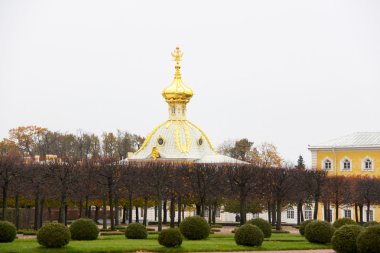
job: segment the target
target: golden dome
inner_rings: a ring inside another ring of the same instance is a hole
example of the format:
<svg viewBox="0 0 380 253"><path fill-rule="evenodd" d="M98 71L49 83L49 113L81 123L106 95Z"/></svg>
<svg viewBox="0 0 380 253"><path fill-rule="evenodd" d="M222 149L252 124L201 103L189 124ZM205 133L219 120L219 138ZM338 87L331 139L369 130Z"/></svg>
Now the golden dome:
<svg viewBox="0 0 380 253"><path fill-rule="evenodd" d="M176 47L176 50L173 52L171 54L174 59L176 63L175 68L174 80L172 82L168 87L163 90L162 95L165 98L166 102L171 103L177 102L188 103L191 98L193 95L193 91L183 83L181 76L180 69L180 62L182 59L183 53L184 52L180 51L179 47Z"/></svg>

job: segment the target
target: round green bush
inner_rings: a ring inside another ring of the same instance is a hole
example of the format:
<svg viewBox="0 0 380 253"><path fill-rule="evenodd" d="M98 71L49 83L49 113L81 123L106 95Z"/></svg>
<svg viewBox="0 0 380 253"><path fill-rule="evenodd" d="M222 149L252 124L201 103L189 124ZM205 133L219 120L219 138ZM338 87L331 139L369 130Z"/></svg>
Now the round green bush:
<svg viewBox="0 0 380 253"><path fill-rule="evenodd" d="M327 222L323 221L313 221L306 225L305 230L305 237L309 242L325 244L323 243L329 243L331 240L334 230L331 224Z"/></svg>
<svg viewBox="0 0 380 253"><path fill-rule="evenodd" d="M355 221L349 218L340 218L342 219L338 219L333 223L333 227L335 227L337 229L344 225L355 225L356 223Z"/></svg>
<svg viewBox="0 0 380 253"><path fill-rule="evenodd" d="M15 226L11 223L7 221L0 221L0 243L3 242L12 242L16 237L16 235L17 231Z"/></svg>
<svg viewBox="0 0 380 253"><path fill-rule="evenodd" d="M344 225L335 231L331 240L333 249L338 253L358 253L357 249L356 242L358 235L363 231L363 227L362 227L358 225Z"/></svg>
<svg viewBox="0 0 380 253"><path fill-rule="evenodd" d="M376 226L371 226L367 228L362 232L359 235L357 239L357 247L359 252L362 253L379 253L380 251L380 225L374 225Z"/></svg>
<svg viewBox="0 0 380 253"><path fill-rule="evenodd" d="M146 239L148 235L147 228L146 230L145 226L139 223L132 223L128 225L125 231L125 234L126 238L131 239Z"/></svg>
<svg viewBox="0 0 380 253"><path fill-rule="evenodd" d="M193 217L188 217L186 218L181 222L179 227L181 232L184 236L186 238L190 240L198 240L205 239L209 236L210 230L209 226L206 220L203 218L199 216L191 216Z"/></svg>
<svg viewBox="0 0 380 253"><path fill-rule="evenodd" d="M46 224L38 231L37 236L37 242L43 246L50 248L59 248L64 246L68 244L70 240L70 230L62 224L60 223L48 223L50 224Z"/></svg>
<svg viewBox="0 0 380 253"><path fill-rule="evenodd" d="M379 223L375 221L369 221L371 222L367 222L363 224L363 227L368 227L372 226L379 225Z"/></svg>
<svg viewBox="0 0 380 253"><path fill-rule="evenodd" d="M89 219L81 218L82 219L75 220L71 225L69 229L70 229L71 237L73 240L96 240L98 236L99 232L99 230L96 224L93 220Z"/></svg>
<svg viewBox="0 0 380 253"><path fill-rule="evenodd" d="M171 228L161 231L158 237L158 241L160 245L162 245L166 247L177 247L181 245L182 243L182 235L180 231L178 229L174 228Z"/></svg>
<svg viewBox="0 0 380 253"><path fill-rule="evenodd" d="M240 245L249 246L261 246L262 243L264 239L264 234L260 228L258 226L248 223L239 227L236 231L234 236L236 244Z"/></svg>
<svg viewBox="0 0 380 253"><path fill-rule="evenodd" d="M267 221L261 218L256 218L246 222L248 223L256 226L260 228L262 231L264 235L264 238L270 238L272 233L272 228L271 224Z"/></svg>
<svg viewBox="0 0 380 253"><path fill-rule="evenodd" d="M313 221L314 220L306 220L300 224L299 229L300 234L303 236L305 235L305 228L309 223Z"/></svg>

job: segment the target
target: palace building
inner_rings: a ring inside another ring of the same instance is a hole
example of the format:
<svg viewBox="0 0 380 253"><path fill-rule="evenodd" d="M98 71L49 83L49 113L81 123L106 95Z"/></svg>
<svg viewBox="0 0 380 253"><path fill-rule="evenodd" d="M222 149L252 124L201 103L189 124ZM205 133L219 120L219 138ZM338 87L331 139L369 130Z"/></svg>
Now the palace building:
<svg viewBox="0 0 380 253"><path fill-rule="evenodd" d="M314 169L327 171L328 175L341 176L359 176L380 177L380 132L358 132L345 136L341 137L315 145L308 146L312 156L312 168ZM364 215L364 221L380 220L380 209L378 206L370 207L368 220L367 217L367 207L364 207L363 213ZM346 206L338 210L339 217L342 218L344 217L354 219L355 215L355 208L352 206ZM319 208L320 212L318 214L319 219L323 219L323 208ZM335 213L335 209L333 207L328 211L333 214ZM334 221L335 215L330 215Z"/></svg>

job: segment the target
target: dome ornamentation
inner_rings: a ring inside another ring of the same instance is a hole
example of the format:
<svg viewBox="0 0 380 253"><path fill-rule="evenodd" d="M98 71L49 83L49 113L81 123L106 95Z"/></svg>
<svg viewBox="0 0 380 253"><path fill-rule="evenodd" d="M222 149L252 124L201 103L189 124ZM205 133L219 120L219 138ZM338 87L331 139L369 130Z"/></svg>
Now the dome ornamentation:
<svg viewBox="0 0 380 253"><path fill-rule="evenodd" d="M183 83L180 71L181 66L180 65L183 56L183 52L177 47L175 51L171 53L171 54L173 58L176 63L175 66L175 70L174 79L170 85L166 88L163 90L162 95L165 99L167 103L171 104L172 103L184 103L184 104L188 103L193 95L193 91Z"/></svg>

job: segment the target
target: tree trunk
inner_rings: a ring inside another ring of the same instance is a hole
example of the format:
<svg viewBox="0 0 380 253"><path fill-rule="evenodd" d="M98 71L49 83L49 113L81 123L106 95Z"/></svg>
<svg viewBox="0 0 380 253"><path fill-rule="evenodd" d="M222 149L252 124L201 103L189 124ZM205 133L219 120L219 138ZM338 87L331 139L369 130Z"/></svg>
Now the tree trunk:
<svg viewBox="0 0 380 253"><path fill-rule="evenodd" d="M89 205L87 209L88 209L87 214L87 216L90 220L92 216L92 212L91 207L93 206Z"/></svg>
<svg viewBox="0 0 380 253"><path fill-rule="evenodd" d="M369 222L370 222L370 203L368 200L367 205L367 212L366 210L367 217L366 221Z"/></svg>
<svg viewBox="0 0 380 253"><path fill-rule="evenodd" d="M122 224L126 224L126 218L127 210L126 212L127 208L126 206L123 206L123 211Z"/></svg>
<svg viewBox="0 0 380 253"><path fill-rule="evenodd" d="M128 198L129 196L129 203L128 203L129 205L128 208L129 206L128 211L128 224L131 223L132 223L133 206L133 197L132 193L129 193Z"/></svg>
<svg viewBox="0 0 380 253"><path fill-rule="evenodd" d="M200 217L201 213L201 208L199 204L196 204L196 215L199 215Z"/></svg>
<svg viewBox="0 0 380 253"><path fill-rule="evenodd" d="M178 227L181 222L182 210L181 211L182 207L182 199L180 195L178 197L178 208L177 217L177 221Z"/></svg>
<svg viewBox="0 0 380 253"><path fill-rule="evenodd" d="M40 201L39 208L39 213L38 211L39 219L39 228L41 228L43 223L43 211L44 203L45 201L43 197Z"/></svg>
<svg viewBox="0 0 380 253"><path fill-rule="evenodd" d="M34 204L35 204L34 213L34 230L38 230L39 228L39 209L40 211L39 207L40 197L38 192L35 197Z"/></svg>
<svg viewBox="0 0 380 253"><path fill-rule="evenodd" d="M19 193L17 192L15 196L15 224L17 231L20 227L20 216L19 199Z"/></svg>
<svg viewBox="0 0 380 253"><path fill-rule="evenodd" d="M139 217L138 208L136 205L135 210L135 222L138 223L139 223Z"/></svg>
<svg viewBox="0 0 380 253"><path fill-rule="evenodd" d="M147 226L148 224L147 220L148 206L148 196L144 196L144 211L143 222L144 226Z"/></svg>
<svg viewBox="0 0 380 253"><path fill-rule="evenodd" d="M357 224L359 222L358 215L358 206L356 202L355 205L355 220Z"/></svg>
<svg viewBox="0 0 380 253"><path fill-rule="evenodd" d="M163 209L163 224L167 224L167 200L164 200Z"/></svg>
<svg viewBox="0 0 380 253"><path fill-rule="evenodd" d="M271 205L270 201L267 202L268 216L268 222L271 223L272 223L271 210Z"/></svg>
<svg viewBox="0 0 380 253"><path fill-rule="evenodd" d="M83 217L82 216L83 208L83 201L81 196L80 198L78 206L79 204L78 217L79 218Z"/></svg>
<svg viewBox="0 0 380 253"><path fill-rule="evenodd" d="M277 215L276 226L276 230L279 231L281 230L281 212L282 202L281 200L277 200Z"/></svg>
<svg viewBox="0 0 380 253"><path fill-rule="evenodd" d="M336 199L335 204L335 220L338 220L339 218L339 203Z"/></svg>
<svg viewBox="0 0 380 253"><path fill-rule="evenodd" d="M66 198L64 194L62 194L60 200L60 209L58 222L63 223L65 222L65 212Z"/></svg>
<svg viewBox="0 0 380 253"><path fill-rule="evenodd" d="M212 222L212 209L210 204L208 207L208 222L210 226Z"/></svg>
<svg viewBox="0 0 380 253"><path fill-rule="evenodd" d="M64 225L67 226L68 224L68 214L67 216L68 212L68 207L67 203L64 207L64 219L65 217L64 221Z"/></svg>
<svg viewBox="0 0 380 253"><path fill-rule="evenodd" d="M161 193L162 192L158 191L158 231L162 231L162 208L163 210L162 202L162 198Z"/></svg>
<svg viewBox="0 0 380 253"><path fill-rule="evenodd" d="M205 214L205 206L203 201L201 201L201 206L200 204L201 210L200 208L201 212L200 210L200 216L204 218Z"/></svg>
<svg viewBox="0 0 380 253"><path fill-rule="evenodd" d="M216 218L217 204L213 204L212 207L213 208L212 213L212 224L216 224Z"/></svg>
<svg viewBox="0 0 380 253"><path fill-rule="evenodd" d="M99 216L99 208L100 210L99 206L95 206L95 210L94 219L95 223L98 224Z"/></svg>
<svg viewBox="0 0 380 253"><path fill-rule="evenodd" d="M6 182L5 183L3 187L3 195L2 202L3 200L2 207L2 220L6 220L6 212L7 206L8 190L8 184L10 183Z"/></svg>
<svg viewBox="0 0 380 253"><path fill-rule="evenodd" d="M170 202L170 227L173 228L174 228L175 224L175 198L176 197L172 196Z"/></svg>
<svg viewBox="0 0 380 253"><path fill-rule="evenodd" d="M113 186L111 182L111 179L109 179L108 186L109 196L109 200L110 216L111 230L115 230L115 226L114 213L113 192Z"/></svg>
<svg viewBox="0 0 380 253"><path fill-rule="evenodd" d="M157 221L158 213L157 215L158 208L156 205L154 208L154 213L155 217L154 220Z"/></svg>
<svg viewBox="0 0 380 253"><path fill-rule="evenodd" d="M242 190L241 189L240 198L240 224L242 225L246 223L246 194L242 192L244 191Z"/></svg>
<svg viewBox="0 0 380 253"><path fill-rule="evenodd" d="M106 203L107 205L106 200L106 194L103 194L103 202L102 213L102 217L103 229L107 229L107 216Z"/></svg>
<svg viewBox="0 0 380 253"><path fill-rule="evenodd" d="M86 194L85 199L85 217L90 218L91 218L91 205L89 209L89 196L90 195Z"/></svg>
<svg viewBox="0 0 380 253"><path fill-rule="evenodd" d="M319 200L319 194L316 194L314 200L314 210L313 219L316 220L317 220L318 216Z"/></svg>
<svg viewBox="0 0 380 253"><path fill-rule="evenodd" d="M301 223L301 215L300 215L302 212L302 202L300 201L298 201L297 206L297 225L300 225Z"/></svg>
<svg viewBox="0 0 380 253"><path fill-rule="evenodd" d="M276 220L276 205L275 201L273 201L272 206L272 211L271 209L272 217L272 226L275 226L277 218Z"/></svg>

